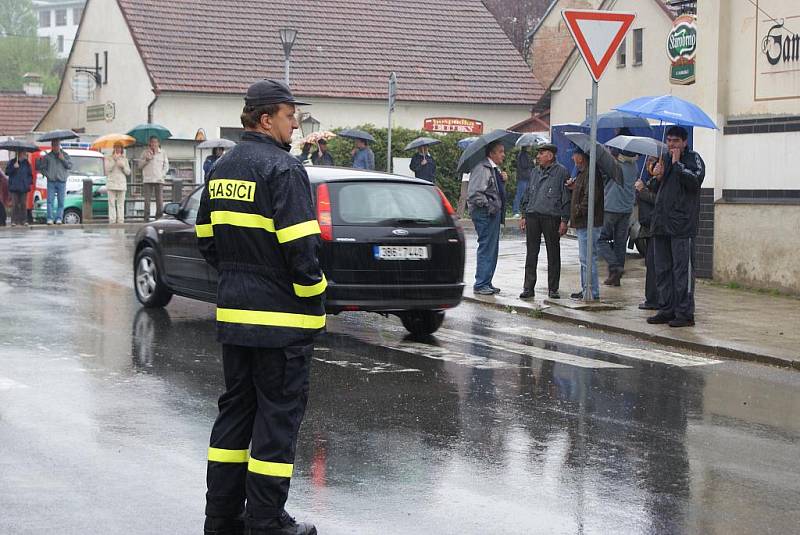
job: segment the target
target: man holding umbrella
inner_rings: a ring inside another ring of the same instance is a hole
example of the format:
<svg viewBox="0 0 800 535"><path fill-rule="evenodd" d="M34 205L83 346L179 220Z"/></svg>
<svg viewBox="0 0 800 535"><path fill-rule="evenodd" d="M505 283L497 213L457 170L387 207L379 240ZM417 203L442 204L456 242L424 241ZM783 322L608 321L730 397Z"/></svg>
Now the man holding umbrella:
<svg viewBox="0 0 800 535"><path fill-rule="evenodd" d="M60 139L51 139L51 151L37 160L37 168L47 179L47 224L52 225L54 221L58 225L62 225L66 188L66 184L72 164L70 157L60 146ZM54 205L56 196L59 203L54 211Z"/></svg>
<svg viewBox="0 0 800 535"><path fill-rule="evenodd" d="M371 170L375 170L375 159L374 152L369 148L367 140L359 138L355 139L355 147L352 152L353 160L353 168L360 169Z"/></svg>
<svg viewBox="0 0 800 535"><path fill-rule="evenodd" d="M415 177L426 180L433 183L435 179L436 167L435 161L429 153L429 145L422 145L417 147L417 152L412 158L410 164L410 169L415 173Z"/></svg>

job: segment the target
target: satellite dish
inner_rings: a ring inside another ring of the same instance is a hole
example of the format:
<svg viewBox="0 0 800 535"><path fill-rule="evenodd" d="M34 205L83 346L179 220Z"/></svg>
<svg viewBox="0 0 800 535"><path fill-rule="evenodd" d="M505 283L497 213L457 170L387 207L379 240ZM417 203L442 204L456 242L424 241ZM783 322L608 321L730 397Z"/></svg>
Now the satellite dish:
<svg viewBox="0 0 800 535"><path fill-rule="evenodd" d="M97 83L93 74L86 72L75 72L70 82L72 90L72 98L73 102L82 103L94 99L94 93L97 86Z"/></svg>

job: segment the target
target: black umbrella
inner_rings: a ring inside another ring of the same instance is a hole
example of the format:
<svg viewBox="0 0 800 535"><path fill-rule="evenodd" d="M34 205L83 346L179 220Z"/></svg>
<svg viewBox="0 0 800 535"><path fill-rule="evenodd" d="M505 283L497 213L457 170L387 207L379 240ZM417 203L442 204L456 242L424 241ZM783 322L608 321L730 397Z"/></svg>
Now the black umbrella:
<svg viewBox="0 0 800 535"><path fill-rule="evenodd" d="M6 150L16 152L34 152L39 150L39 147L33 143L25 140L20 140L11 139L0 142L0 150Z"/></svg>
<svg viewBox="0 0 800 535"><path fill-rule="evenodd" d="M441 140L429 137L419 137L414 140L407 145L404 150L412 150L420 147L433 145L441 143Z"/></svg>
<svg viewBox="0 0 800 535"><path fill-rule="evenodd" d="M46 133L39 137L36 141L43 142L57 140L76 139L80 136L72 130L67 129L65 130L53 130Z"/></svg>
<svg viewBox="0 0 800 535"><path fill-rule="evenodd" d="M361 130L353 129L345 129L338 133L339 136L352 139L360 139L369 142L376 142L373 136L367 132Z"/></svg>
<svg viewBox="0 0 800 535"><path fill-rule="evenodd" d="M459 161L457 169L457 173L469 173L479 163L486 158L485 148L496 141L501 141L507 150L512 149L521 134L505 130L499 129L479 137L466 148Z"/></svg>
<svg viewBox="0 0 800 535"><path fill-rule="evenodd" d="M629 113L617 111L612 111L597 115L597 127L610 129L629 128L651 128L649 122L645 119ZM581 127L590 127L590 120L588 119L581 123Z"/></svg>

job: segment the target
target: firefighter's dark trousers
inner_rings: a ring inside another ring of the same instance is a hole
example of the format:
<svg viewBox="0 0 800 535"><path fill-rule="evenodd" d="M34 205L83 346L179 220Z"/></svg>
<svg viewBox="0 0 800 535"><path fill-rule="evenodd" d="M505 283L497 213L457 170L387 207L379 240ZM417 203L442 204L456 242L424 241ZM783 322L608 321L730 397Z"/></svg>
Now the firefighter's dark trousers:
<svg viewBox="0 0 800 535"><path fill-rule="evenodd" d="M213 427L208 455L206 516L233 517L241 514L246 502L246 522L254 528L280 515L287 498L293 467L298 433L305 411L308 396L310 364L314 345L310 339L304 343L283 348L257 348L223 344L223 362L226 391L219 399L219 414Z"/></svg>

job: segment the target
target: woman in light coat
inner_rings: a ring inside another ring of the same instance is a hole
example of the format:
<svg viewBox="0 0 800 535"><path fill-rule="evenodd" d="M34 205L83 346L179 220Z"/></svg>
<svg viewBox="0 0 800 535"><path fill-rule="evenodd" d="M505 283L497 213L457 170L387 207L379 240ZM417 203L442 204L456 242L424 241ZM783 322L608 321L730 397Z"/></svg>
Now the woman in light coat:
<svg viewBox="0 0 800 535"><path fill-rule="evenodd" d="M130 166L128 161L124 154L123 146L120 144L115 144L111 155L105 157L105 167L107 178L109 224L120 223L124 223L125 205L125 201L127 186L127 177L131 172Z"/></svg>

